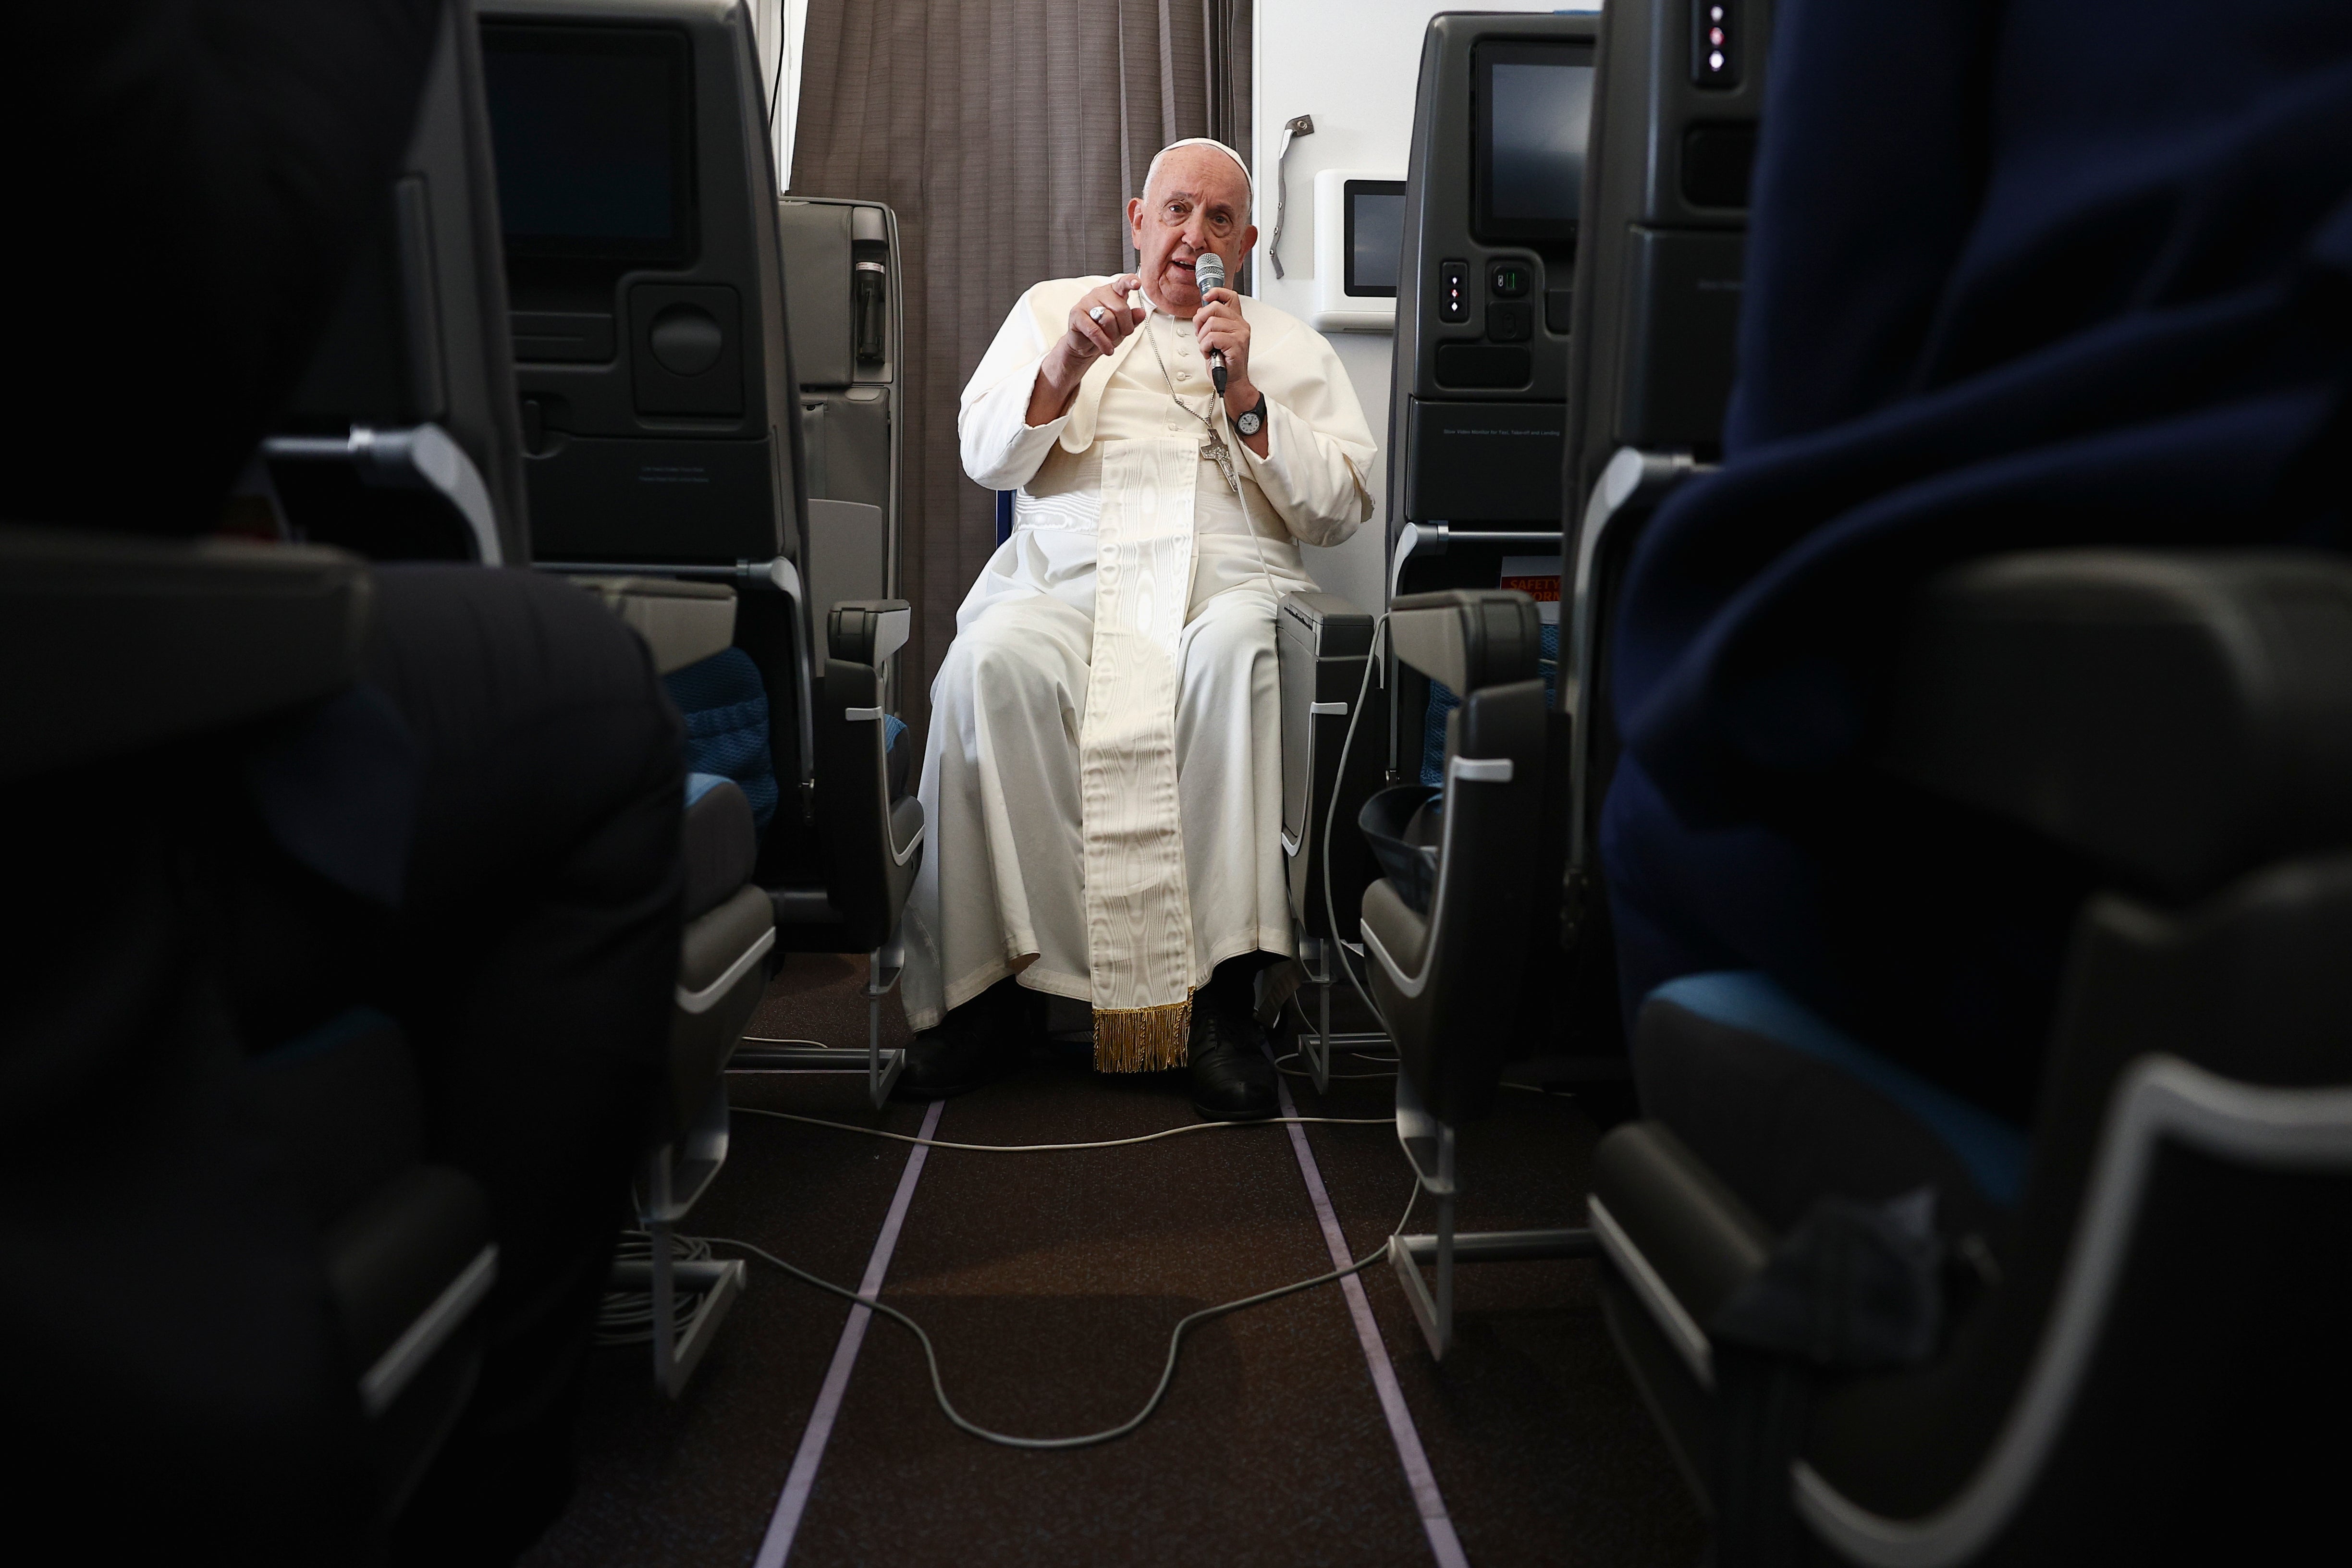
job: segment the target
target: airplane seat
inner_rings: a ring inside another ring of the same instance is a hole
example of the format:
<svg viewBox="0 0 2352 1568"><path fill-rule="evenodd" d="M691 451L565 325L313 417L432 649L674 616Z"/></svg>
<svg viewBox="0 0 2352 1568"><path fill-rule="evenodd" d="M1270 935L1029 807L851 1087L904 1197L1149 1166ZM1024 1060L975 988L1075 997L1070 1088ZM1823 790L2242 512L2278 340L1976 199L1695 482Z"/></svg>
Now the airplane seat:
<svg viewBox="0 0 2352 1568"><path fill-rule="evenodd" d="M1569 953L1564 1008L1588 1037L1623 1037L1611 917L1599 867L1597 826L1619 753L1608 659L1619 586L1649 519L1678 486L1718 462L1735 366L1752 164L1765 98L1772 0L1613 0L1603 15L1596 64L1569 375L1569 426L1563 450L1563 645L1559 707L1572 717L1559 809L1565 821L1564 863L1558 867L1560 946Z"/></svg>
<svg viewBox="0 0 2352 1568"><path fill-rule="evenodd" d="M819 626L837 607L885 623L907 606L884 595L894 562L874 503L816 495L816 460L896 501L896 260L887 211L869 204L779 204L749 5L673 0L499 0L482 8L482 22L538 566L582 577L663 578L708 585L733 601L732 638L705 667L668 674L703 752L696 765L736 780L761 826L754 879L768 892L778 949L869 955L869 1089L879 1104L903 1058L879 1049L879 999L897 980L897 923L921 843L920 807L889 794L888 662L904 637L851 638L877 663L843 672L854 651ZM829 314L854 315L839 394L843 435L812 450L811 422L796 379L786 275L808 238L787 215L806 207L840 227L847 258L837 301L815 297L803 315L808 332L824 335ZM757 731L763 705L773 805L757 759L735 755ZM792 1047L756 1047L761 1066L838 1065L798 1060ZM878 260L887 287L877 304L866 268Z"/></svg>
<svg viewBox="0 0 2352 1568"><path fill-rule="evenodd" d="M217 542L186 543L11 526L0 529L0 651L11 670L39 671L0 690L0 784L77 790L93 767L171 777L184 793L241 787L257 736L331 702L356 680L372 611L372 582L365 564L340 550ZM356 1006L290 1040L245 1057L222 1057L196 1021L189 1039L150 1043L134 1071L92 1060L87 1068L166 1088L175 1105L202 1105L216 1088L231 1096L310 1226L366 1431L383 1517L396 1514L467 1403L483 1355L479 1313L499 1268L486 1194L473 1177L427 1160L421 1087L401 1029L380 1013ZM194 905L220 900L200 828L174 849ZM135 1081L115 1093L124 1126L168 1142L181 1128L141 1105ZM175 1168L173 1182L201 1183L205 1172ZM138 1196L116 1189L110 1203L135 1209ZM110 984L135 992L137 978L110 973ZM232 1268L242 1253L218 1252L214 1266ZM215 1214L206 1222L226 1236L231 1218ZM254 1279L255 1297L268 1297L272 1282ZM111 1169L101 1150L81 1155Z"/></svg>
<svg viewBox="0 0 2352 1568"><path fill-rule="evenodd" d="M1515 15L1446 13L1432 18L1424 33L1406 173L1389 440L1390 559L1395 593L1497 586L1511 557L1559 554L1562 438L1566 427L1581 207L1600 19L1590 14Z"/></svg>
<svg viewBox="0 0 2352 1568"><path fill-rule="evenodd" d="M730 1133L725 1074L764 993L776 939L774 906L753 877L760 852L761 802L772 815L778 798L767 748L765 700L756 671L734 643L737 595L726 584L654 577L573 577L640 635L687 721L688 777L683 824L684 931L668 1049L668 1072L650 1147L635 1190L640 1225L650 1239L646 1256L615 1262L613 1288L650 1297L655 1384L673 1398L679 1396L746 1280L742 1260L689 1260L674 1256L675 1231L725 1163ZM695 709L685 699L730 687L741 700L729 707ZM684 1327L677 1327L676 1301L681 1293L698 1298ZM756 722L739 711L755 708Z"/></svg>
<svg viewBox="0 0 2352 1568"><path fill-rule="evenodd" d="M1423 875L1381 876L1362 895L1360 931L1371 959L1372 991L1397 1046L1400 1089L1442 1122L1479 1117L1490 1107L1510 1030L1520 931L1532 891L1527 878L1477 876L1475 868L1517 855L1536 838L1544 784L1545 702L1538 668L1540 625L1533 600L1514 591L1454 590L1402 597L1391 605L1391 634L1399 661L1467 694L1446 724L1445 783L1433 803L1438 839ZM1407 784L1376 795L1367 812L1425 801L1427 791Z"/></svg>
<svg viewBox="0 0 2352 1568"><path fill-rule="evenodd" d="M509 310L483 87L483 62L470 0L455 0L441 10L440 35L412 142L389 190L377 233L362 247L306 374L261 447L266 489L288 536L347 548L375 560L424 559L520 565L531 559L521 427L511 360L499 342Z"/></svg>
<svg viewBox="0 0 2352 1568"><path fill-rule="evenodd" d="M1625 1112L1627 1064L1606 898L1600 892L1595 828L1617 754L1605 658L1616 588L1646 520L1669 492L1717 457L1733 370L1748 190L1771 18L1768 0L1616 0L1600 16L1576 104L1591 104L1578 164L1571 287L1556 302L1573 323L1561 346L1566 404L1553 501L1561 528L1557 623L1545 627L1551 732L1541 836L1477 874L1501 881L1536 862L1547 893L1529 904L1530 945L1568 959L1527 957L1513 1028L1532 1076L1574 1085L1604 1126ZM1421 780L1434 788L1454 693L1441 679L1417 687L1400 670L1400 711L1423 710ZM1424 330L1443 333L1446 310L1464 310L1442 291L1413 312ZM1433 22L1423 84L1450 80ZM1693 29L1714 26L1727 33L1722 49L1695 50ZM1438 138L1415 154L1433 161L1444 154ZM1448 541L1420 536L1408 541L1423 552ZM1452 66L1453 79L1474 68L1469 57Z"/></svg>
<svg viewBox="0 0 2352 1568"><path fill-rule="evenodd" d="M1395 1045L1397 1134L1423 1191L1435 1201L1436 1230L1392 1241L1390 1258L1433 1355L1442 1359L1453 1346L1453 1276L1455 1263L1589 1256L1592 1241L1582 1229L1456 1234L1455 1125L1490 1110L1507 1058L1517 1046L1527 960L1537 955L1526 937L1543 880L1493 868L1523 866L1545 837L1546 805L1559 753L1538 665L1543 624L1536 601L1517 590L1453 590L1402 597L1391 604L1390 631L1397 662L1465 695L1447 719L1444 787L1434 797L1420 784L1400 784L1371 797L1360 816L1363 834L1386 872L1362 893L1360 928L1375 1003ZM1419 1271L1423 1260L1435 1264L1433 1294Z"/></svg>
<svg viewBox="0 0 2352 1568"><path fill-rule="evenodd" d="M1556 263L1572 266L1573 287L1546 300L1562 316L1560 440L1549 499L1560 533L1559 619L1530 649L1530 679L1549 655L1555 678L1534 688L1542 732L1511 771L1541 796L1519 834L1445 839L1460 885L1486 889L1488 909L1513 910L1513 923L1451 958L1494 989L1482 1015L1414 1016L1433 963L1394 878L1365 896L1365 931L1384 944L1374 985L1392 1031L1410 1030L1427 1067L1399 1072L1399 1137L1429 1145L1423 1187L1441 1200L1437 1235L1400 1247L1394 1260L1433 1354L1450 1345L1452 1261L1589 1255L1595 1243L1586 1229L1534 1234L1510 1242L1450 1234L1452 1123L1485 1110L1507 1054L1532 1058L1514 1069L1543 1082L1570 1085L1604 1128L1631 1113L1631 1079L1606 902L1598 876L1594 829L1616 756L1604 655L1617 584L1647 516L1673 488L1717 457L1734 359L1748 168L1760 107L1770 11L1764 0L1616 0L1553 58L1479 57L1481 37L1507 35L1520 18L1454 16L1433 20L1425 56L1412 169L1443 169L1446 159L1486 155L1463 91L1501 68L1563 70L1549 118L1589 114L1573 162L1572 211ZM1449 616L1409 595L1393 602L1399 715L1424 711L1427 742L1439 741L1440 822L1452 814L1461 715L1477 695L1449 679L1453 653L1409 658L1404 606L1433 625ZM1492 287L1465 301L1442 266L1421 278L1423 300L1400 313L1399 377L1409 365L1403 321L1440 348L1492 314ZM1419 554L1424 574L1453 556L1455 530L1431 523L1400 534L1399 584ZM1444 227L1408 219L1408 248L1456 243L1482 175L1471 174L1450 199L1465 212ZM1399 414L1407 476L1443 474L1412 455L1415 428ZM1435 787L1424 782L1391 797L1388 826L1405 826L1403 808ZM1439 1289L1433 1298L1412 1258L1436 1259ZM1727 34L1722 47L1694 47L1711 26ZM1398 772L1428 780L1401 746ZM1476 100L1500 105L1491 85Z"/></svg>
<svg viewBox="0 0 2352 1568"><path fill-rule="evenodd" d="M1403 198L1389 440L1389 597L1450 589L1488 590L1559 580L1560 445L1565 421L1571 294L1597 20L1590 15L1446 14L1432 18L1424 34ZM1378 872L1370 849L1356 833L1326 833L1326 822L1356 823L1382 775L1437 779L1447 718L1456 696L1384 652L1376 693L1360 679L1374 619L1328 595L1286 599L1278 621L1284 698L1285 825L1295 936L1323 1016L1298 1037L1315 1083L1324 1087L1334 1046L1382 1043L1384 1032L1334 1036L1328 1018L1332 983L1359 961L1360 899ZM1360 689L1373 712L1351 713Z"/></svg>
<svg viewBox="0 0 2352 1568"><path fill-rule="evenodd" d="M1591 1220L1611 1264L1603 1296L1611 1327L1694 1484L1717 1512L1725 1562L1953 1563L2168 1558L2193 1544L2243 1551L2314 1523L2309 1445L2274 1417L2283 1386L2320 1412L2352 1388L2352 1363L2329 1329L2352 1296L2343 1263L2309 1239L2352 1216L2352 978L2339 957L2352 931L2352 566L2313 552L2073 549L1988 557L1933 579L1913 614L1876 766L2095 868L2098 888L2079 910L2032 1125L2021 1128L1922 1079L1750 973L1685 975L1645 999L1634 1049L1648 1120L1613 1131L1597 1151Z"/></svg>
<svg viewBox="0 0 2352 1568"><path fill-rule="evenodd" d="M1581 191L1587 183L1600 18L1591 14L1518 15L1450 13L1432 18L1424 34L1407 164L1389 440L1391 595L1452 588L1528 590L1556 618L1561 573L1562 443L1569 426L1576 275L1585 246ZM1406 666L1391 671L1389 768L1397 778L1441 784L1445 722L1459 696Z"/></svg>
<svg viewBox="0 0 2352 1568"><path fill-rule="evenodd" d="M897 216L887 205L873 202L788 195L777 207L793 368L799 392L809 499L809 559L804 575L813 605L888 598L898 581L903 436L900 271Z"/></svg>
<svg viewBox="0 0 2352 1568"><path fill-rule="evenodd" d="M1574 1082L1604 1124L1625 1110L1627 1074L1606 909L1592 873L1591 827L1614 755L1601 658L1615 583L1648 509L1717 452L1733 360L1749 157L1760 103L1769 7L1757 0L1730 5L1726 49L1693 52L1691 27L1708 24L1691 5L1628 0L1595 16L1553 18L1539 43L1532 17L1451 16L1433 20L1424 51L1409 186L1406 245L1415 299L1400 310L1392 493L1403 497L1391 555L1398 591L1457 582L1549 589L1541 666L1550 695L1549 803L1533 855L1553 892L1531 902L1528 942L1569 958L1524 963L1514 1047L1546 1081ZM1454 690L1402 664L1393 683L1391 773L1438 788ZM1529 344L1533 380L1513 388L1448 386L1475 340L1517 335L1517 295L1540 293L1548 325ZM1536 452L1536 434L1504 426L1539 412L1548 420L1541 483L1477 454ZM1498 169L1532 193L1496 207ZM1521 145L1541 125L1573 128ZM1602 484L1608 455L1632 451Z"/></svg>

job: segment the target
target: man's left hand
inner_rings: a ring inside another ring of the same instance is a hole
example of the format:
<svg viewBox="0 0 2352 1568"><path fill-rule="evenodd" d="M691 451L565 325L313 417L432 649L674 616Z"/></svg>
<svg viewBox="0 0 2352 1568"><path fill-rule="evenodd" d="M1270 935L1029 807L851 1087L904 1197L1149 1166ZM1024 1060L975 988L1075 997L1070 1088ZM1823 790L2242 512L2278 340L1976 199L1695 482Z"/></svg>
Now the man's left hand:
<svg viewBox="0 0 2352 1568"><path fill-rule="evenodd" d="M1228 380L1223 399L1229 417L1239 416L1255 405L1260 395L1250 380L1249 361L1251 329L1242 313L1238 293L1223 288L1207 290L1192 319L1195 340L1205 358L1211 351L1221 351L1225 358ZM1253 450L1264 457L1264 432L1246 441Z"/></svg>

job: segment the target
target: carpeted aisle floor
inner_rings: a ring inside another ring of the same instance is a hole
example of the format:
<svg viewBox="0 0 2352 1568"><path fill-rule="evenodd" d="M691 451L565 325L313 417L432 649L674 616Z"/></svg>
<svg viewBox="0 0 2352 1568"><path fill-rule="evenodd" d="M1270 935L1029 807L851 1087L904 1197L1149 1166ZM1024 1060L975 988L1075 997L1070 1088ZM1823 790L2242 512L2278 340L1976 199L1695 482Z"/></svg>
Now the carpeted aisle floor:
<svg viewBox="0 0 2352 1568"><path fill-rule="evenodd" d="M1067 1452L1013 1451L961 1434L939 1414L914 1337L885 1319L872 1321L792 1547L791 1563L1423 1563L1433 1560L1342 1292L1328 1287L1213 1321L1192 1334L1165 1405L1139 1432L1104 1446ZM1176 1320L1202 1307L1328 1269L1330 1262L1287 1132L1280 1126L1213 1130L1120 1149L1014 1154L932 1149L913 1195L883 1295L930 1330L951 1398L980 1425L1034 1437L1090 1432L1125 1420L1151 1393ZM1585 1263L1496 1265L1459 1273L1460 1345L1443 1369L1432 1363L1385 1262L1362 1276L1386 1352L1467 1560L1476 1563L1696 1563L1704 1542L1698 1517L1609 1346ZM577 1564L750 1564L760 1548L849 1309L755 1262L750 1286L681 1402L654 1393L646 1346L598 1351L585 1407L579 1498L528 1561L536 1568ZM736 1117L730 1163L685 1228L755 1242L831 1279L856 1285L908 1163L908 1145L758 1117ZM990 1144L1113 1138L1194 1123L1181 1077L1098 1079L1077 1058L1041 1057L1018 1077L948 1103L937 1136ZM1465 1226L1576 1224L1593 1130L1570 1100L1518 1092L1461 1137ZM1335 1082L1328 1099L1291 1077L1301 1114L1380 1119L1377 1125L1309 1127L1309 1141L1353 1256L1378 1248L1411 1192L1384 1077ZM863 1047L862 963L794 956L751 1030ZM867 1108L859 1079L736 1077L734 1100L913 1133L922 1107ZM885 1031L904 1032L892 1002Z"/></svg>

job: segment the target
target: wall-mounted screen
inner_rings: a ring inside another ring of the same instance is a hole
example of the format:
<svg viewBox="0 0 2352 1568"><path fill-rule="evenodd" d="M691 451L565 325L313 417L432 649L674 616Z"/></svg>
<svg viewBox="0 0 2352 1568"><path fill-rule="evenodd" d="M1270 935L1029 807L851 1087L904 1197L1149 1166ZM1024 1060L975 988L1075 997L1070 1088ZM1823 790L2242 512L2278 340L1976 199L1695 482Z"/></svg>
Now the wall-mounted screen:
<svg viewBox="0 0 2352 1568"><path fill-rule="evenodd" d="M679 261L694 254L689 53L687 38L667 29L557 27L498 24L483 29L485 75L495 153L502 228L509 253L523 257L646 262Z"/></svg>
<svg viewBox="0 0 2352 1568"><path fill-rule="evenodd" d="M1349 179L1345 184L1345 294L1360 298L1394 298L1399 286L1406 184L1402 181Z"/></svg>
<svg viewBox="0 0 2352 1568"><path fill-rule="evenodd" d="M1592 50L1581 43L1496 42L1479 45L1474 52L1474 149L1477 230L1482 237L1496 241L1563 239L1574 237L1581 201L1592 98Z"/></svg>

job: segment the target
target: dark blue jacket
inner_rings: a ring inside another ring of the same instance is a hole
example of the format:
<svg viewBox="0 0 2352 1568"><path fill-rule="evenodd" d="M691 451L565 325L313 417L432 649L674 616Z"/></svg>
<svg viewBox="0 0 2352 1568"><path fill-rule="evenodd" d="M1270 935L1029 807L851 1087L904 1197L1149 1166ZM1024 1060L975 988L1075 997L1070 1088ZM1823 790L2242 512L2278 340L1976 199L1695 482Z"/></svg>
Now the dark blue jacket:
<svg viewBox="0 0 2352 1568"><path fill-rule="evenodd" d="M1921 1012L1948 1019L1923 1068L2015 1111L2028 1077L1970 1079L1969 1054L2036 1046L2075 886L2004 887L2019 866L1948 842L1974 831L1891 793L1864 768L1909 592L1942 565L2008 548L2097 543L2340 543L2345 538L2347 371L2352 369L2352 6L2336 0L1782 0L1759 165L1735 392L1721 470L1671 499L1629 569L1613 646L1615 712L1628 748L1603 826L1603 859L1619 892L1625 983L1634 995L1686 967L1762 966L1866 1037L1899 1031Z"/></svg>

